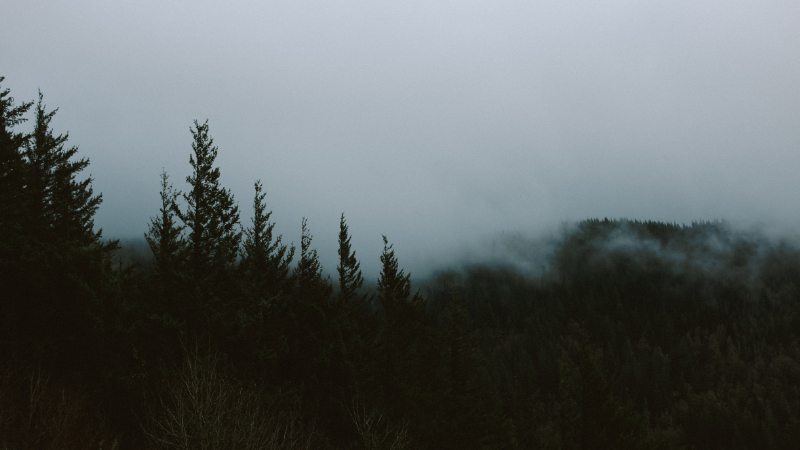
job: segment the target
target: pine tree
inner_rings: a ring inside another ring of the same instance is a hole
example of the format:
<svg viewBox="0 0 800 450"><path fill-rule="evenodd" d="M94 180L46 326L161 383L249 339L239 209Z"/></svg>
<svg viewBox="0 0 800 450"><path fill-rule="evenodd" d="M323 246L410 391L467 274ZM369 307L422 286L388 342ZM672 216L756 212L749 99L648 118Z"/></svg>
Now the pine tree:
<svg viewBox="0 0 800 450"><path fill-rule="evenodd" d="M23 184L12 197L19 232L6 235L18 239L12 264L4 263L5 286L1 341L16 347L19 356L43 358L52 368L71 374L83 373L100 376L99 368L90 366L98 363L99 350L108 344L114 326L110 317L119 305L111 259L118 248L118 241L101 242L101 231L94 232L94 216L102 200L102 195L93 195L91 176L78 182L78 174L89 166L88 158L73 160L78 147L65 147L69 135L54 135L50 124L57 110L46 112L41 91L36 109L33 134L27 137L4 132L4 152L11 164L2 169L21 170ZM9 98L3 105L6 124L19 124L21 107L13 108ZM8 172L11 176L16 184L19 174ZM22 148L12 148L23 143Z"/></svg>
<svg viewBox="0 0 800 450"><path fill-rule="evenodd" d="M24 281L25 269L20 263L27 243L24 219L27 215L25 196L26 176L26 163L24 157L24 148L30 138L28 134L15 132L13 128L26 120L23 116L33 104L32 102L15 105L14 98L9 96L9 89L0 89L0 291L3 297L2 306L0 310L0 345L16 339L20 330L25 330L20 325L20 318L26 309L28 287ZM0 83L5 79L0 76Z"/></svg>
<svg viewBox="0 0 800 450"><path fill-rule="evenodd" d="M273 231L275 224L269 222L272 211L266 212L266 206L264 200L266 194L262 192L262 183L258 180L255 184L254 213L252 226L245 230L242 256L240 267L245 281L254 295L263 299L268 299L284 291L288 286L290 270L289 266L292 260L295 251L294 246L288 247L281 243L282 235L273 240Z"/></svg>
<svg viewBox="0 0 800 450"><path fill-rule="evenodd" d="M29 139L29 135L13 131L14 127L27 120L22 116L32 107L33 102L23 103L15 107L14 98L9 96L10 89L0 89L0 205L0 234L4 245L11 245L17 241L17 237L24 229L22 218L26 210L24 204L25 174L24 147ZM5 77L0 77L1 84Z"/></svg>
<svg viewBox="0 0 800 450"><path fill-rule="evenodd" d="M348 232L348 228L343 213L340 219L339 244L339 263L338 268L340 289L332 308L332 316L335 328L331 341L333 345L333 358L329 375L330 382L341 390L340 398L347 402L352 392L348 392L344 389L352 389L354 385L362 384L369 379L368 368L370 345L374 338L370 322L371 316L367 314L366 308L371 298L365 294L360 296L358 292L363 284L360 266L350 245L351 238ZM338 428L341 435L348 425L339 423ZM334 410L332 416L348 416L342 410L338 415Z"/></svg>
<svg viewBox="0 0 800 450"><path fill-rule="evenodd" d="M327 279L323 278L321 265L319 261L316 249L311 249L310 246L313 237L307 227L307 219L303 217L301 229L301 248L300 259L294 271L293 276L296 283L299 296L311 300L315 303L321 305L327 303L331 293L332 289Z"/></svg>
<svg viewBox="0 0 800 450"><path fill-rule="evenodd" d="M299 261L293 272L293 276L296 286L292 296L292 300L283 314L286 319L285 335L289 341L290 351L290 367L287 371L294 383L298 383L302 386L304 399L312 409L317 409L324 398L331 394L327 375L330 371L330 366L332 355L333 339L335 335L331 318L329 301L332 289L328 279L322 277L322 268L318 259L317 251L310 247L313 237L307 227L307 220L303 218Z"/></svg>
<svg viewBox="0 0 800 450"><path fill-rule="evenodd" d="M384 309L387 322L392 323L401 323L413 320L422 316L425 310L425 303L418 291L411 298L411 289L410 274L404 274L403 270L399 269L399 265L393 249L393 245L389 245L386 236L383 236L384 248L380 258L382 268L377 288L379 300Z"/></svg>
<svg viewBox="0 0 800 450"><path fill-rule="evenodd" d="M219 185L220 171L214 164L218 150L209 134L208 120L202 125L195 121L192 131L193 141L192 148L194 153L190 158L190 163L194 171L186 180L190 187L190 191L182 194L188 206L185 212L176 209L177 216L184 222L188 230L188 260L193 275L198 282L207 281L215 282L218 277L235 263L241 239L238 207L234 202L233 194Z"/></svg>
<svg viewBox="0 0 800 450"><path fill-rule="evenodd" d="M187 229L185 258L186 274L191 282L191 296L178 313L190 334L205 333L219 345L231 344L225 339L238 333L235 315L241 309L244 298L236 281L236 263L242 235L239 222L239 211L231 192L220 185L220 169L214 165L218 150L209 134L208 120L203 125L195 121L191 131L193 139L190 163L194 172L185 179L190 189L182 194L186 204L185 210L175 208L175 213Z"/></svg>
<svg viewBox="0 0 800 450"><path fill-rule="evenodd" d="M429 393L436 388L438 375L436 372L441 353L434 345L434 331L425 310L426 304L418 292L411 296L410 274L405 274L400 268L392 246L388 244L388 240L383 236L384 248L380 258L382 267L378 281L377 296L385 312L385 319L376 339L379 354L377 374L383 385L384 402L394 408L396 417L408 416L417 417L418 425L431 421L422 417L429 416L435 407L430 401L433 397Z"/></svg>
<svg viewBox="0 0 800 450"><path fill-rule="evenodd" d="M344 214L342 214L340 220L339 245L338 253L340 261L337 269L339 276L339 280L340 290L338 298L341 303L346 303L355 298L356 294L363 284L363 279L360 269L360 265L355 256L355 251L351 251L351 237L348 233L348 227L345 221Z"/></svg>
<svg viewBox="0 0 800 450"><path fill-rule="evenodd" d="M69 134L54 136L50 123L58 109L46 113L42 92L39 92L39 100L37 104L34 128L31 138L26 144L25 156L28 168L26 175L28 216L27 227L41 239L49 242L73 243L79 246L86 246L100 243L102 230L94 232L94 216L102 201L102 194L93 195L92 178L88 177L81 181L77 181L77 175L89 166L89 158L72 159L79 149L75 146L65 149Z"/></svg>
<svg viewBox="0 0 800 450"><path fill-rule="evenodd" d="M146 293L136 307L141 313L135 327L141 330L136 345L144 360L169 360L176 356L176 345L185 331L186 322L192 319L190 312L194 309L196 301L192 296L195 284L187 272L186 262L187 250L186 241L183 235L184 226L177 222L177 199L181 193L173 188L166 171L162 171L160 197L161 203L158 216L152 217L145 237L153 254L155 262L150 273L142 287Z"/></svg>
<svg viewBox="0 0 800 450"><path fill-rule="evenodd" d="M273 238L274 223L269 222L271 211L266 213L265 196L261 182L256 180L253 204L254 212L251 227L245 230L241 261L239 263L239 276L241 291L241 299L238 303L236 312L237 336L232 343L234 356L261 371L263 376L276 367L275 360L284 347L286 341L284 331L289 314L286 300L291 292L290 264L293 258L295 250L293 245L288 247L281 243L282 237Z"/></svg>
<svg viewBox="0 0 800 450"><path fill-rule="evenodd" d="M177 207L176 200L181 193L174 190L172 185L168 181L168 174L164 170L161 175L161 189L160 193L161 203L158 216L152 218L145 237L153 254L156 264L155 269L165 274L178 268L185 246L185 242L182 235L184 227L176 222L176 212Z"/></svg>

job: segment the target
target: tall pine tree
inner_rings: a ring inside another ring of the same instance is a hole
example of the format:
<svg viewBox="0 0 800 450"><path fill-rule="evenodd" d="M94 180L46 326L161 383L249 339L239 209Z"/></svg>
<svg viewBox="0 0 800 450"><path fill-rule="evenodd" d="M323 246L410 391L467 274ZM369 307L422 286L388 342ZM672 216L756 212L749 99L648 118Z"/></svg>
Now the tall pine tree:
<svg viewBox="0 0 800 450"><path fill-rule="evenodd" d="M218 150L209 134L208 120L201 125L195 120L192 132L193 139L192 148L194 154L189 157L193 172L186 180L191 189L182 195L187 204L186 211L175 210L188 229L188 260L192 273L196 280L218 282L218 277L233 266L238 255L241 233L239 226L239 211L231 192L220 185L220 169L214 165Z"/></svg>
<svg viewBox="0 0 800 450"><path fill-rule="evenodd" d="M344 214L342 214L340 220L340 228L338 240L339 246L338 252L339 258L339 264L337 268L340 289L338 297L341 303L345 303L355 298L356 294L363 284L363 278L361 274L360 265L355 256L355 251L351 251L351 237L348 233L348 227L345 220Z"/></svg>
<svg viewBox="0 0 800 450"><path fill-rule="evenodd" d="M386 236L383 236L384 248L380 258L381 264L381 270L377 288L379 300L384 309L387 323L392 324L399 324L408 323L420 318L424 315L425 307L425 302L418 292L411 296L411 289L410 274L405 274L400 268L393 249L393 245L389 245Z"/></svg>
<svg viewBox="0 0 800 450"><path fill-rule="evenodd" d="M243 300L240 304L236 317L239 329L234 351L240 360L247 360L249 365L260 371L262 377L271 375L277 379L275 359L281 357L280 353L285 351L286 336L284 328L291 315L288 309L289 304L286 300L291 293L291 285L292 279L289 266L294 256L295 247L282 244L282 236L273 237L274 224L269 221L272 212L266 212L265 197L261 182L256 180L253 203L254 213L251 226L244 231L244 239L239 271Z"/></svg>
<svg viewBox="0 0 800 450"><path fill-rule="evenodd" d="M86 246L100 243L102 231L94 232L94 216L102 201L102 194L94 195L91 176L79 181L77 175L89 166L88 158L73 159L79 149L75 146L65 148L69 133L55 136L49 124L58 110L47 112L43 103L43 95L39 91L39 100L36 107L34 129L30 140L26 143L27 179L28 228L42 240L55 243L73 243L79 246Z"/></svg>
<svg viewBox="0 0 800 450"><path fill-rule="evenodd" d="M14 197L14 208L21 206L21 214L16 219L20 224L12 267L5 275L3 318L3 340L22 358L39 357L54 370L84 380L101 375L97 361L105 346L110 345L114 312L119 306L111 262L119 241L102 242L100 231L94 232L94 216L103 198L93 193L91 177L80 179L79 174L90 165L87 158L74 159L78 147L66 147L68 135L55 135L50 125L56 111L47 112L40 91L35 113L33 133L27 138L5 132L4 157L9 156L13 164L3 167L10 180L24 179L22 187ZM19 123L21 107L13 108L8 101L4 105L7 125ZM23 143L23 149L12 147Z"/></svg>
<svg viewBox="0 0 800 450"><path fill-rule="evenodd" d="M34 103L30 102L15 105L14 98L9 96L10 90L0 88L0 205L0 237L3 247L0 258L6 259L5 249L19 242L18 238L24 229L24 224L22 219L26 212L24 200L25 174L24 147L30 138L28 134L13 131L15 127L26 120L23 116ZM0 77L1 84L5 77Z"/></svg>
<svg viewBox="0 0 800 450"><path fill-rule="evenodd" d="M200 331L210 333L211 337L220 339L236 334L234 314L241 306L242 298L235 281L235 265L242 235L239 222L239 211L231 192L220 185L220 169L214 165L218 150L209 134L208 120L203 125L195 121L192 131L193 141L190 162L194 172L186 178L190 190L182 195L187 204L185 210L175 209L176 214L187 228L186 264L188 273L195 283L194 300L183 313L191 334Z"/></svg>
<svg viewBox="0 0 800 450"><path fill-rule="evenodd" d="M340 218L340 227L338 239L339 247L338 251L339 261L337 268L340 288L332 305L333 333L331 340L332 345L332 362L329 373L330 384L338 389L337 395L340 404L349 404L354 392L365 387L368 383L369 378L370 345L374 337L373 316L368 315L366 309L371 297L358 292L364 283L359 264L351 247L351 238L343 213ZM340 437L345 435L348 425L340 421L335 426ZM342 417L350 416L344 411L332 411L330 415Z"/></svg>
<svg viewBox="0 0 800 450"><path fill-rule="evenodd" d="M383 385L383 401L393 409L396 417L411 417L420 434L428 434L421 429L437 427L436 421L431 421L431 415L437 408L432 395L438 391L437 382L441 377L438 372L442 353L436 345L432 317L426 314L426 302L417 292L412 297L410 276L401 269L392 247L384 235L384 248L380 258L381 262L381 270L377 288L377 296L385 312L385 320L379 332L377 340L379 354L377 374Z"/></svg>
<svg viewBox="0 0 800 450"><path fill-rule="evenodd" d="M282 236L273 237L274 223L269 222L272 212L267 212L264 200L266 195L263 191L262 183L258 180L255 184L255 195L253 204L254 214L252 221L252 226L244 231L244 240L240 267L244 281L252 295L265 300L275 296L288 289L290 271L289 267L295 251L294 246L287 247L282 241Z"/></svg>
<svg viewBox="0 0 800 450"><path fill-rule="evenodd" d="M158 216L152 218L145 237L153 254L155 261L155 270L167 273L176 269L180 263L180 258L184 256L185 243L182 233L184 226L177 223L175 212L177 208L176 200L181 193L175 190L168 180L168 174L164 170L161 175L161 188L160 195L161 203Z"/></svg>
<svg viewBox="0 0 800 450"><path fill-rule="evenodd" d="M333 353L335 331L331 316L330 299L332 288L327 277L323 277L322 270L316 250L311 248L312 236L307 226L307 220L302 218L300 257L292 275L296 284L291 301L283 315L287 318L285 331L290 347L290 362L286 372L301 388L304 402L313 410L324 408L325 400L331 393L329 375Z"/></svg>
<svg viewBox="0 0 800 450"><path fill-rule="evenodd" d="M26 163L24 157L24 148L30 138L28 134L17 132L13 128L26 120L23 116L32 106L33 102L16 105L8 89L0 89L0 205L0 281L0 290L4 298L3 305L0 309L0 345L12 347L18 337L19 318L26 307L25 295L28 287L22 280L25 274L25 270L20 263L25 245L26 237L24 219L27 215L25 196L26 176ZM6 348L4 353L9 354L11 349ZM0 83L5 79L1 76Z"/></svg>
<svg viewBox="0 0 800 450"><path fill-rule="evenodd" d="M193 301L194 285L186 267L186 241L183 234L185 226L177 222L177 198L182 194L173 187L165 170L161 174L160 206L158 215L152 217L145 237L153 254L154 263L143 287L146 293L141 301L136 303L136 309L142 312L138 314L139 322L135 325L140 331L136 345L142 361L167 361L176 357L177 344L186 330L187 312L194 309Z"/></svg>
<svg viewBox="0 0 800 450"><path fill-rule="evenodd" d="M316 249L310 247L313 238L307 226L307 219L303 217L301 228L301 248L300 259L294 270L293 275L296 285L297 292L300 297L311 299L316 303L327 303L332 290L329 281L322 276L322 269Z"/></svg>

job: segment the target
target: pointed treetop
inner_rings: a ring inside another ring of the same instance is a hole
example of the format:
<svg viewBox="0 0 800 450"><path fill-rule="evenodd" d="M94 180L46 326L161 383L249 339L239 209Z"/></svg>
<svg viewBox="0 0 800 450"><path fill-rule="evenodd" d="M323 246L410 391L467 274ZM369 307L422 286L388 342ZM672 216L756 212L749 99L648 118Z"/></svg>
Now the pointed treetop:
<svg viewBox="0 0 800 450"><path fill-rule="evenodd" d="M89 166L89 158L71 159L79 149L75 146L64 148L68 138L68 133L54 137L50 123L58 109L46 113L46 107L43 102L43 96L40 90L36 111L34 129L30 139L26 144L25 156L29 164L28 183L31 205L37 207L31 210L33 221L45 227L51 239L60 242L72 242L82 246L99 243L102 231L94 232L94 216L102 201L102 194L94 196L91 184L93 180L90 176L80 182L76 180L78 173Z"/></svg>
<svg viewBox="0 0 800 450"><path fill-rule="evenodd" d="M387 238L383 234L384 248L380 258L381 266L380 278L378 280L378 292L382 297L400 300L406 300L410 294L410 274L404 275L403 270L399 269L399 265L393 249L393 245L388 244Z"/></svg>
<svg viewBox="0 0 800 450"><path fill-rule="evenodd" d="M355 251L351 251L351 237L348 233L348 229L343 212L340 219L339 246L338 253L340 262L337 268L339 276L340 291L339 296L340 300L344 302L351 300L356 294L363 284L363 278L360 269L360 265L355 256Z"/></svg>
<svg viewBox="0 0 800 450"><path fill-rule="evenodd" d="M187 203L186 212L176 211L177 215L184 223L188 230L188 257L196 278L200 280L205 279L212 273L219 273L234 265L238 254L242 234L239 228L239 211L231 192L219 185L220 169L214 165L218 150L209 134L208 120L201 124L195 120L192 132L193 140L192 147L193 153L190 157L190 163L194 171L186 180L192 189L182 195Z"/></svg>
<svg viewBox="0 0 800 450"><path fill-rule="evenodd" d="M0 233L23 233L27 232L26 224L22 223L24 217L30 210L25 204L23 192L26 185L24 170L25 163L23 155L23 149L30 138L28 134L13 132L13 127L25 121L24 115L34 103L30 102L15 106L14 98L9 96L9 89L0 89L0 206ZM0 82L4 81L4 77L0 77Z"/></svg>
<svg viewBox="0 0 800 450"><path fill-rule="evenodd" d="M383 252L380 258L382 267L378 281L378 297L384 309L387 319L392 322L416 321L421 319L425 313L425 302L418 292L411 296L411 289L410 274L404 274L403 270L399 269L399 265L394 253L393 246L388 244L387 238L383 235L384 247Z"/></svg>
<svg viewBox="0 0 800 450"><path fill-rule="evenodd" d="M269 222L271 211L266 212L265 195L260 180L255 182L255 192L253 204L254 214L252 221L252 226L244 231L244 239L242 255L240 266L245 276L253 282L258 295L271 296L275 295L288 286L289 265L292 261L295 249L293 245L289 247L281 243L282 235L273 240L273 231L275 224Z"/></svg>
<svg viewBox="0 0 800 450"><path fill-rule="evenodd" d="M0 89L0 139L3 139L3 133L8 133L10 136L10 128L20 124L28 120L22 116L30 109L34 102L23 103L18 106L14 106L15 99L9 96L11 90L7 89L4 90ZM5 77L0 76L0 83L2 83Z"/></svg>
<svg viewBox="0 0 800 450"><path fill-rule="evenodd" d="M177 224L175 212L177 208L176 201L181 192L174 190L172 184L168 182L169 176L164 169L161 175L161 205L158 216L152 218L145 237L155 258L157 269L165 271L175 269L185 245L182 232L185 227Z"/></svg>
<svg viewBox="0 0 800 450"><path fill-rule="evenodd" d="M327 300L330 294L331 288L327 278L323 278L321 265L319 261L317 251L309 247L313 237L307 227L307 220L304 216L302 220L301 251L300 259L294 271L294 277L298 285L298 289L302 296L310 296L322 300Z"/></svg>

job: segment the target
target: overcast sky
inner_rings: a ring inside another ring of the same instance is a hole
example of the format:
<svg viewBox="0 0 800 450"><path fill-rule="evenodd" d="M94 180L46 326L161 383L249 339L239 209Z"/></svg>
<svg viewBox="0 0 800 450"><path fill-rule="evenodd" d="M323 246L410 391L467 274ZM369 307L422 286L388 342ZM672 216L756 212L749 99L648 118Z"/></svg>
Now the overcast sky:
<svg viewBox="0 0 800 450"><path fill-rule="evenodd" d="M95 221L107 237L141 236L158 208L159 174L164 167L177 188L186 189L193 119L208 120L218 151L223 184L234 192L246 225L250 220L254 180L262 179L277 231L298 244L301 218L306 215L326 272L335 270L339 214L345 211L357 253L371 278L375 276L384 233L394 243L402 267L421 275L465 248L503 233L535 234L562 223L592 217L627 218L685 223L713 218L793 230L800 221L800 3L795 0L513 1L304 1L2 1L0 72L16 101L31 100L41 88L48 106L60 108L52 126L90 159L95 191L105 198Z"/></svg>

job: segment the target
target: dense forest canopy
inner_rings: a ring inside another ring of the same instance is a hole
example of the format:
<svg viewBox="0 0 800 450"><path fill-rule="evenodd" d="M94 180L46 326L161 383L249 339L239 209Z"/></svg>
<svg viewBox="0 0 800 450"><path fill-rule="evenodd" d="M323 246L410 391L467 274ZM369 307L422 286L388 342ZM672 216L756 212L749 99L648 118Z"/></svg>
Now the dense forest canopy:
<svg viewBox="0 0 800 450"><path fill-rule="evenodd" d="M552 245L542 272L529 273L509 265L477 265L442 271L413 285L385 235L381 255L356 255L344 213L340 217L338 261L334 279L322 273L309 222L302 220L299 248L276 237L264 181L255 181L250 222L240 220L245 211L221 183L209 122L194 122L186 146L192 173L182 184L163 173L152 194L162 201L145 233L148 250L127 249L95 232L93 217L103 201L83 172L90 164L51 124L56 116L42 101L16 103L8 90L0 90L0 293L0 447L7 449L101 448L514 449L541 448L800 448L800 248L789 242L738 230L726 222L701 222L685 225L629 220L589 219L565 228ZM360 269L363 256L381 262L379 279L365 281Z"/></svg>

